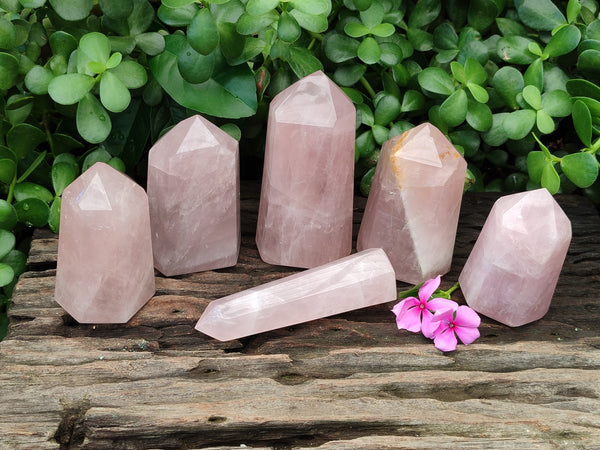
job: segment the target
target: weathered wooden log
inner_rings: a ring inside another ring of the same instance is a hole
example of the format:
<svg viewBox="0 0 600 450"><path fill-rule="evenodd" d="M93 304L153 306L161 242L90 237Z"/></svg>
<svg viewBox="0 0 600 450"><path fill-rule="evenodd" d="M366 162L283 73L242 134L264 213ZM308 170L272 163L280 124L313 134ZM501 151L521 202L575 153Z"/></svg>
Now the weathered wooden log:
<svg viewBox="0 0 600 450"><path fill-rule="evenodd" d="M290 274L296 269L267 265L260 260L253 238L257 213L256 187L245 186L242 195L242 250L236 267L169 278L157 275L157 293L143 309L126 325L79 325L53 301L57 237L47 230L35 230L27 271L20 279L9 311L11 323L8 337L0 344L0 435L0 448L66 449L71 448L222 448L320 448L324 449L439 448L587 448L600 442L600 222L596 208L579 196L558 196L558 200L573 223L573 241L548 315L534 323L513 329L483 317L480 340L444 354L421 335L397 330L391 309L393 302L229 342L219 342L192 329L209 301ZM497 194L466 194L463 204L452 270L443 279L443 288L454 284ZM357 230L365 200L357 198L355 220ZM460 291L453 298L463 303Z"/></svg>

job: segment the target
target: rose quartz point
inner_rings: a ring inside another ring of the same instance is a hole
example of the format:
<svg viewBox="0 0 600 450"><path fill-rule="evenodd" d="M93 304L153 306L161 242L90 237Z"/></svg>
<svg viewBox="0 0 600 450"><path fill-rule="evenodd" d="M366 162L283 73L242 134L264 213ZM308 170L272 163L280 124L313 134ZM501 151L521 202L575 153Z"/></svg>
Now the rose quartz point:
<svg viewBox="0 0 600 450"><path fill-rule="evenodd" d="M374 247L383 248L390 258L398 280L415 285L450 271L467 166L466 161L439 130L429 123L425 123L385 142L380 155L359 231L357 242L357 250Z"/></svg>
<svg viewBox="0 0 600 450"><path fill-rule="evenodd" d="M147 189L149 200L155 267L166 276L178 275L232 266L237 263L240 245L239 178L239 162L238 141L201 116L195 115L179 123L161 138L150 150L149 156Z"/></svg>
<svg viewBox="0 0 600 450"><path fill-rule="evenodd" d="M65 189L62 196L57 268L55 288L55 300L74 318L81 323L126 323L155 293L155 282L152 255L148 202L146 194L142 188L125 175L106 164L98 162L81 175Z"/></svg>
<svg viewBox="0 0 600 450"><path fill-rule="evenodd" d="M385 253L380 249L370 249L335 261L213 301L209 304L197 324L196 329L210 336L222 341L230 340L345 312L395 300L397 296L394 271Z"/></svg>
<svg viewBox="0 0 600 450"><path fill-rule="evenodd" d="M300 80L276 96L270 104L261 194L256 239L261 258L267 263L306 268L315 267L350 254L352 247L352 226L354 175L354 145L356 112L352 102L323 72L319 71Z"/></svg>
<svg viewBox="0 0 600 450"><path fill-rule="evenodd" d="M511 327L520 326L542 318L548 310L571 241L571 222L546 188L537 190L504 196L496 201L459 277L460 286L468 305L478 312Z"/></svg>

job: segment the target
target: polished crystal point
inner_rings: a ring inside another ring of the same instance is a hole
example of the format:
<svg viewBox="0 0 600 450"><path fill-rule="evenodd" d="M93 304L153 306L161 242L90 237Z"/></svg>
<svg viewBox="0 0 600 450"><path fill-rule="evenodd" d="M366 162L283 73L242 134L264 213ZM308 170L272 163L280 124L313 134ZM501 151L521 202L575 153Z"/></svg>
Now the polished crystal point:
<svg viewBox="0 0 600 450"><path fill-rule="evenodd" d="M240 247L239 176L238 141L201 116L196 115L182 121L163 136L151 149L149 153L147 189L149 200L155 267L166 276L183 274L232 266L236 264Z"/></svg>
<svg viewBox="0 0 600 450"><path fill-rule="evenodd" d="M461 289L469 306L480 313L509 326L519 326L542 318L548 310L571 240L571 225L569 219L546 189L537 190L504 196L496 201L459 277Z"/></svg>
<svg viewBox="0 0 600 450"><path fill-rule="evenodd" d="M126 323L155 293L155 282L152 255L148 202L146 194L142 188L125 175L108 165L98 162L81 175L63 191L62 196L55 291L55 300L74 318L81 323Z"/></svg>
<svg viewBox="0 0 600 450"><path fill-rule="evenodd" d="M466 172L466 161L441 132L431 124L425 123L385 142L380 155L358 235L357 250L375 247L384 248L395 270L397 279L412 284L417 284L441 274L445 274L450 270Z"/></svg>
<svg viewBox="0 0 600 450"><path fill-rule="evenodd" d="M381 249L370 249L335 261L213 301L209 304L196 325L196 329L221 341L230 340L337 314L352 310L395 300L397 296L395 275L388 258Z"/></svg>
<svg viewBox="0 0 600 450"><path fill-rule="evenodd" d="M256 239L261 258L266 262L273 264L308 268L317 266L350 254L352 247L352 232L354 153L354 143L356 112L352 102L324 73L319 71L300 80L276 96L270 104L262 185Z"/></svg>

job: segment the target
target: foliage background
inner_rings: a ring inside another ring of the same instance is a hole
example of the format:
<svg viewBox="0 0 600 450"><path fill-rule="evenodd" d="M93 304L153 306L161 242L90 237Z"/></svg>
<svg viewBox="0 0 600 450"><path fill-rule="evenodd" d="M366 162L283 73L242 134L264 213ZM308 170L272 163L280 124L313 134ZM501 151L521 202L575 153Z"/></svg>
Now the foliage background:
<svg viewBox="0 0 600 450"><path fill-rule="evenodd" d="M600 204L597 151L600 146L600 23L596 0L417 0L126 0L0 0L0 251L0 307L5 313L16 279L26 268L27 238L32 227L48 226L59 232L60 196L66 185L96 161L105 161L144 184L147 152L153 143L174 124L193 114L201 113L240 140L243 176L259 176L269 101L282 89L316 70L324 70L348 95L357 106L356 141L356 188L367 196L382 142L424 121L431 121L449 137L470 163L466 188L476 191L517 191L545 186L550 192L580 192ZM0 336L6 331L6 314L0 314Z"/></svg>

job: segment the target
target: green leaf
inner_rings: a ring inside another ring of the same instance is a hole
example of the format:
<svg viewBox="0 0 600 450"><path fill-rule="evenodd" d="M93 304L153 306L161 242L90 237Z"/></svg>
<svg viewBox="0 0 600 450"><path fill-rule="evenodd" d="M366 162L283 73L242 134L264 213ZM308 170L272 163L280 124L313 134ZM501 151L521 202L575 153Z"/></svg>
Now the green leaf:
<svg viewBox="0 0 600 450"><path fill-rule="evenodd" d="M0 52L0 89L7 90L14 86L17 81L19 70L19 63L17 59L12 55L8 53Z"/></svg>
<svg viewBox="0 0 600 450"><path fill-rule="evenodd" d="M597 159L591 154L587 152L581 152L566 155L561 158L560 166L563 172L567 177L571 181L579 188L586 188L592 185L598 177L599 169L599 165Z"/></svg>
<svg viewBox="0 0 600 450"><path fill-rule="evenodd" d="M401 111L401 105L400 101L396 96L388 94L383 94L377 103L375 108L374 115L374 120L375 124L379 125L386 126L391 122L395 120L398 115Z"/></svg>
<svg viewBox="0 0 600 450"><path fill-rule="evenodd" d="M531 151L527 156L527 167L529 176L532 181L537 184L541 184L542 175L544 167L549 164L543 151Z"/></svg>
<svg viewBox="0 0 600 450"><path fill-rule="evenodd" d="M546 93L542 97L542 109L548 113L551 117L565 117L571 114L572 110L572 100L568 93L562 90L557 89Z"/></svg>
<svg viewBox="0 0 600 450"><path fill-rule="evenodd" d="M13 181L17 170L16 162L11 159L6 158L2 158L0 161L0 182L4 183L9 184Z"/></svg>
<svg viewBox="0 0 600 450"><path fill-rule="evenodd" d="M16 45L17 39L17 32L15 27L11 21L7 20L4 17L0 17L0 48L8 49L12 48Z"/></svg>
<svg viewBox="0 0 600 450"><path fill-rule="evenodd" d="M248 0L246 7L247 12L252 15L257 16L262 15L266 13L275 9L279 4L279 0Z"/></svg>
<svg viewBox="0 0 600 450"><path fill-rule="evenodd" d="M27 123L21 123L12 127L8 132L6 138L7 146L14 152L18 159L22 159L32 151L40 144L46 140L46 134L39 128Z"/></svg>
<svg viewBox="0 0 600 450"><path fill-rule="evenodd" d="M555 123L551 116L544 110L538 110L536 113L536 124L539 131L544 134L548 134L553 132L555 128Z"/></svg>
<svg viewBox="0 0 600 450"><path fill-rule="evenodd" d="M172 35L166 37L166 48L164 52L150 59L149 65L153 75L167 93L182 106L217 117L232 118L248 117L254 114L257 108L256 85L252 71L245 65L232 67L207 81L199 84L192 84L185 81L179 74L176 57L177 47L181 47L181 40L184 40L183 45L185 45L185 37Z"/></svg>
<svg viewBox="0 0 600 450"><path fill-rule="evenodd" d="M131 96L126 86L121 82L119 78L109 71L107 71L102 76L100 83L100 99L104 107L109 111L116 113L124 111L130 103Z"/></svg>
<svg viewBox="0 0 600 450"><path fill-rule="evenodd" d="M102 148L97 148L97 149L89 153L85 158L82 164L82 172L86 171L97 162L101 162L108 163L112 159L112 155Z"/></svg>
<svg viewBox="0 0 600 450"><path fill-rule="evenodd" d="M393 67L397 65L402 61L403 57L402 49L397 45L393 43L384 42L379 44L382 53L380 60L385 65Z"/></svg>
<svg viewBox="0 0 600 450"><path fill-rule="evenodd" d="M382 23L378 25L371 29L371 33L375 36L380 37L388 37L394 34L395 33L395 29L394 25L387 23Z"/></svg>
<svg viewBox="0 0 600 450"><path fill-rule="evenodd" d="M341 86L352 86L357 83L366 71L366 66L359 64L349 64L345 65L339 65L336 69L333 75L333 78L336 83Z"/></svg>
<svg viewBox="0 0 600 450"><path fill-rule="evenodd" d="M296 9L291 9L290 13L296 20L302 28L314 33L321 33L327 30L329 25L326 15L311 15L303 12Z"/></svg>
<svg viewBox="0 0 600 450"><path fill-rule="evenodd" d="M38 227L44 227L48 222L50 209L47 203L37 198L29 198L16 202L14 205L17 215L19 221L29 226Z"/></svg>
<svg viewBox="0 0 600 450"><path fill-rule="evenodd" d="M275 11L261 15L254 15L246 13L242 14L238 20L237 25L237 31L243 35L250 35L257 34L277 21L279 16Z"/></svg>
<svg viewBox="0 0 600 450"><path fill-rule="evenodd" d="M6 200L0 199L0 228L9 231L13 230L17 222L17 215L15 210L12 204L8 203Z"/></svg>
<svg viewBox="0 0 600 450"><path fill-rule="evenodd" d="M40 172L43 172L43 182L45 182L45 174L49 173L50 169L45 161L47 151L39 152L34 151L25 158L24 159L24 164L28 164L28 166L24 172L20 175L16 181L20 183L26 180L40 165L48 167L48 171L47 172L43 170Z"/></svg>
<svg viewBox="0 0 600 450"><path fill-rule="evenodd" d="M4 287L12 283L15 276L13 269L9 265L2 263L0 263L0 287Z"/></svg>
<svg viewBox="0 0 600 450"><path fill-rule="evenodd" d="M375 150L376 144L373 137L372 131L370 130L364 132L357 136L355 143L355 149L362 158L366 158Z"/></svg>
<svg viewBox="0 0 600 450"><path fill-rule="evenodd" d="M544 187L553 195L559 191L560 185L560 178L555 168L553 163L547 163L543 168L542 172L541 181L541 185Z"/></svg>
<svg viewBox="0 0 600 450"><path fill-rule="evenodd" d="M114 19L126 19L131 13L133 9L133 6L131 2L124 1L120 0L99 0L98 3L103 13L107 16Z"/></svg>
<svg viewBox="0 0 600 450"><path fill-rule="evenodd" d="M540 57L532 62L526 70L523 79L526 85L530 85L536 88L541 92L544 87L544 76L543 61Z"/></svg>
<svg viewBox="0 0 600 450"><path fill-rule="evenodd" d="M451 127L455 127L463 123L467 116L468 102L467 95L463 89L458 89L447 98L440 106L440 113L447 125Z"/></svg>
<svg viewBox="0 0 600 450"><path fill-rule="evenodd" d="M370 7L365 10L359 12L361 22L369 29L371 29L378 25L382 23L384 16L385 12L383 6L380 2L375 1L371 3Z"/></svg>
<svg viewBox="0 0 600 450"><path fill-rule="evenodd" d="M463 84L467 84L467 75L463 66L459 63L453 60L450 64L451 73L457 81Z"/></svg>
<svg viewBox="0 0 600 450"><path fill-rule="evenodd" d="M216 22L209 8L202 8L197 11L188 28L187 33L187 37L190 44L199 54L207 55L216 49L219 44L219 34Z"/></svg>
<svg viewBox="0 0 600 450"><path fill-rule="evenodd" d="M453 80L447 72L440 68L432 67L428 67L421 71L418 76L418 81L422 88L430 92L447 96L453 93L455 89Z"/></svg>
<svg viewBox="0 0 600 450"><path fill-rule="evenodd" d="M555 57L567 54L577 48L581 38L581 34L578 28L574 25L568 25L563 27L554 34L546 46L544 52L551 57Z"/></svg>
<svg viewBox="0 0 600 450"><path fill-rule="evenodd" d="M54 78L48 85L48 92L51 98L56 102L63 105L69 105L77 103L85 96L86 96L95 84L95 79L88 75L77 73L71 73L69 74L61 75Z"/></svg>
<svg viewBox="0 0 600 450"><path fill-rule="evenodd" d="M28 90L34 94L39 95L44 95L48 93L48 86L50 82L54 77L54 74L48 69L39 65L35 65L26 75L24 81L26 86Z"/></svg>
<svg viewBox="0 0 600 450"><path fill-rule="evenodd" d="M366 64L375 64L380 60L381 56L381 50L378 43L374 38L369 36L363 39L363 40L358 47L357 52L358 57Z"/></svg>
<svg viewBox="0 0 600 450"><path fill-rule="evenodd" d="M140 64L132 60L124 60L119 65L114 68L109 70L110 73L114 75L129 89L136 89L146 84L148 75L147 77L146 69Z"/></svg>
<svg viewBox="0 0 600 450"><path fill-rule="evenodd" d="M365 196L368 196L370 191L374 176L376 169L376 167L371 167L363 176L360 183L360 189L361 193Z"/></svg>
<svg viewBox="0 0 600 450"><path fill-rule="evenodd" d="M104 64L108 61L111 49L110 42L107 36L98 32L91 32L82 36L79 42L79 51L81 51L92 61Z"/></svg>
<svg viewBox="0 0 600 450"><path fill-rule="evenodd" d="M574 97L589 97L596 100L600 101L600 86L597 85L587 80L581 79L569 79L566 83L566 87L569 94L570 94Z"/></svg>
<svg viewBox="0 0 600 450"><path fill-rule="evenodd" d="M106 63L106 69L113 69L121 63L122 59L122 54L118 52L114 52L109 58Z"/></svg>
<svg viewBox="0 0 600 450"><path fill-rule="evenodd" d="M485 88L477 84L472 83L468 83L467 86L471 94L475 99L477 101L481 103L487 103L489 99L489 95Z"/></svg>
<svg viewBox="0 0 600 450"><path fill-rule="evenodd" d="M348 22L344 27L344 31L347 35L351 37L356 38L362 37L370 33L370 29L361 23L355 22Z"/></svg>
<svg viewBox="0 0 600 450"><path fill-rule="evenodd" d="M167 25L175 27L181 27L188 26L191 22L197 10L195 4L195 0L193 0L187 5L182 7L172 8L166 6L165 2L158 8L157 15L159 19Z"/></svg>
<svg viewBox="0 0 600 450"><path fill-rule="evenodd" d="M420 111L424 109L425 103L425 99L422 93L416 90L408 89L404 94L402 100L401 111L403 112Z"/></svg>
<svg viewBox="0 0 600 450"><path fill-rule="evenodd" d="M514 35L526 35L527 31L525 27L519 22L515 20L504 17L496 17L496 23L500 32L503 36Z"/></svg>
<svg viewBox="0 0 600 450"><path fill-rule="evenodd" d="M591 147L592 143L592 119L590 111L586 104L580 100L578 100L573 104L572 117L573 124L579 138L586 147Z"/></svg>
<svg viewBox="0 0 600 450"><path fill-rule="evenodd" d="M534 110L539 110L542 106L541 94L537 87L529 85L525 86L522 93L525 100Z"/></svg>
<svg viewBox="0 0 600 450"><path fill-rule="evenodd" d="M124 162L118 157L112 157L107 163L108 165L121 172L124 173L126 172L126 166Z"/></svg>
<svg viewBox="0 0 600 450"><path fill-rule="evenodd" d="M510 35L512 36L506 36L499 39L496 45L496 52L498 57L510 64L529 64L536 59L536 55L530 52L529 45L533 40L520 36Z"/></svg>
<svg viewBox="0 0 600 450"><path fill-rule="evenodd" d="M15 276L18 276L25 272L27 267L27 255L21 251L14 249L2 258L2 263L9 265L13 269Z"/></svg>
<svg viewBox="0 0 600 450"><path fill-rule="evenodd" d="M408 20L408 26L411 28L422 28L428 25L436 19L438 18L441 10L441 0L418 0Z"/></svg>
<svg viewBox="0 0 600 450"><path fill-rule="evenodd" d="M246 42L251 40L251 39L239 34L236 29L236 24L225 22L218 22L218 27L220 38L220 46L221 52L231 66L242 62L246 62L249 59L243 54L246 47ZM258 54L262 51L262 47L257 53ZM216 52L211 53L215 54Z"/></svg>
<svg viewBox="0 0 600 450"><path fill-rule="evenodd" d="M496 147L502 145L508 140L508 136L507 136L503 126L504 120L510 113L496 113L492 115L492 124L490 128L486 132L482 134L482 138L486 144Z"/></svg>
<svg viewBox="0 0 600 450"><path fill-rule="evenodd" d="M178 8L186 6L190 4L195 3L195 0L161 0L162 4L167 7L170 8Z"/></svg>
<svg viewBox="0 0 600 450"><path fill-rule="evenodd" d="M290 43L294 42L300 37L301 33L301 29L298 23L295 18L288 13L284 11L280 15L277 28L277 33L280 38L284 41Z"/></svg>
<svg viewBox="0 0 600 450"><path fill-rule="evenodd" d="M75 150L83 148L83 144L70 135L59 133L52 133L52 139L54 143L53 148L53 152L56 159L63 154Z"/></svg>
<svg viewBox="0 0 600 450"><path fill-rule="evenodd" d="M562 24L566 23L566 19L558 7L550 0L514 0L514 4L517 10L519 17L523 23L532 28L538 30L542 30L549 31Z"/></svg>
<svg viewBox="0 0 600 450"><path fill-rule="evenodd" d="M520 110L510 113L504 118L503 127L508 137L511 139L517 140L522 139L527 136L534 126L536 121L536 112L533 110L528 109L524 110Z"/></svg>
<svg viewBox="0 0 600 450"><path fill-rule="evenodd" d="M109 135L111 128L111 121L109 115L95 96L88 92L80 101L77 108L76 120L77 128L81 136L87 141L91 143L99 143L105 140Z"/></svg>
<svg viewBox="0 0 600 450"><path fill-rule="evenodd" d="M473 0L469 2L468 14L467 16L469 25L478 30L484 30L494 23L495 20L500 11L497 4L494 0Z"/></svg>
<svg viewBox="0 0 600 450"><path fill-rule="evenodd" d="M210 79L213 73L215 65L215 54L214 52L208 55L202 55L194 50L191 46L187 45L187 47L177 54L177 66L181 75L185 81L193 84L202 83Z"/></svg>
<svg viewBox="0 0 600 450"><path fill-rule="evenodd" d="M359 44L360 43L356 40L338 33L330 33L324 37L323 42L325 53L328 59L335 63L341 63L347 61L356 57Z"/></svg>
<svg viewBox="0 0 600 450"><path fill-rule="evenodd" d="M93 6L93 0L49 0L50 4L56 13L63 19L69 21L76 21L84 19L88 16Z"/></svg>
<svg viewBox="0 0 600 450"><path fill-rule="evenodd" d="M30 198L36 198L48 203L53 200L54 196L50 191L41 185L29 182L23 182L15 184L14 193L14 197L16 201L24 200Z"/></svg>
<svg viewBox="0 0 600 450"><path fill-rule="evenodd" d="M76 179L79 173L79 168L75 167L71 164L67 162L55 162L52 167L51 175L53 188L57 196L60 196L64 190L70 183Z"/></svg>
<svg viewBox="0 0 600 450"><path fill-rule="evenodd" d="M492 113L490 109L486 104L475 101L469 100L467 114L466 119L468 124L474 129L481 132L487 132L492 127L493 123L493 117Z"/></svg>
<svg viewBox="0 0 600 450"><path fill-rule="evenodd" d="M292 46L290 49L290 56L288 63L298 78L302 78L319 70L323 70L323 65L314 55L310 50L302 47Z"/></svg>
<svg viewBox="0 0 600 450"><path fill-rule="evenodd" d="M600 72L600 51L592 49L588 49L583 51L579 56L577 63L577 69L587 75L597 77Z"/></svg>
<svg viewBox="0 0 600 450"><path fill-rule="evenodd" d="M60 219L61 201L61 197L56 197L50 206L49 216L48 220L48 224L50 228L54 233L58 234L60 229Z"/></svg>
<svg viewBox="0 0 600 450"><path fill-rule="evenodd" d="M569 0L567 6L567 19L568 23L574 23L582 8L582 6L579 0Z"/></svg>
<svg viewBox="0 0 600 450"><path fill-rule="evenodd" d="M77 41L74 36L70 34L63 31L58 30L51 34L49 40L50 45L53 54L57 55L61 55L68 58L71 53L77 48Z"/></svg>
<svg viewBox="0 0 600 450"><path fill-rule="evenodd" d="M427 52L433 48L433 38L432 34L420 29L416 28L409 28L407 31L407 37L411 45L416 51L423 52Z"/></svg>
<svg viewBox="0 0 600 450"><path fill-rule="evenodd" d="M291 0L289 5L296 9L306 14L315 15L328 14L331 8L331 3L327 0Z"/></svg>
<svg viewBox="0 0 600 450"><path fill-rule="evenodd" d="M524 85L523 75L515 68L511 66L504 66L495 73L492 79L492 84L498 94L502 99L510 108L514 109L519 108L516 99L518 93L522 92Z"/></svg>

